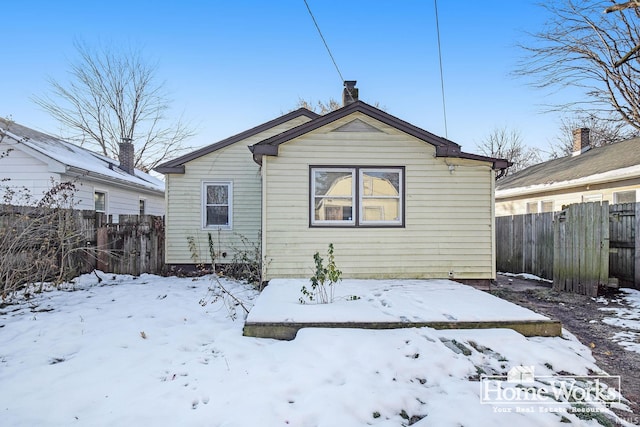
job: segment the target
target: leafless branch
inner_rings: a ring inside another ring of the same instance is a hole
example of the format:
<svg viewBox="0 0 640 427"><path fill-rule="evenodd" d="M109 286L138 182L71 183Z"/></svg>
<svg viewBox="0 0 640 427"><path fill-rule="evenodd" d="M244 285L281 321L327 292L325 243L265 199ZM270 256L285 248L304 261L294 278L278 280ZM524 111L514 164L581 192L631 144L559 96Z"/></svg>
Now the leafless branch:
<svg viewBox="0 0 640 427"><path fill-rule="evenodd" d="M135 167L148 171L168 157L177 155L185 150L183 143L195 133L182 118L172 122L168 117L170 101L163 82L156 81L157 65L146 61L138 49L116 50L110 47L92 48L78 41L75 45L78 56L77 61L70 64L70 82L62 82L53 78L49 79L50 93L33 99L72 133L64 136L112 158L117 158L120 143L124 137L133 140L136 152Z"/></svg>

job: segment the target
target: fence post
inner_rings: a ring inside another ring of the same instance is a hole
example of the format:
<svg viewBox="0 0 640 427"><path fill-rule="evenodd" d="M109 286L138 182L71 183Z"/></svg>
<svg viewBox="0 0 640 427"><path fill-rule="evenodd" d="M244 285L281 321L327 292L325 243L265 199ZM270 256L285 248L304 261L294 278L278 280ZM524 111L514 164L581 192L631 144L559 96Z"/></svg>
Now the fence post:
<svg viewBox="0 0 640 427"><path fill-rule="evenodd" d="M636 289L640 289L640 203L636 202L635 207L635 242L634 265L634 286Z"/></svg>

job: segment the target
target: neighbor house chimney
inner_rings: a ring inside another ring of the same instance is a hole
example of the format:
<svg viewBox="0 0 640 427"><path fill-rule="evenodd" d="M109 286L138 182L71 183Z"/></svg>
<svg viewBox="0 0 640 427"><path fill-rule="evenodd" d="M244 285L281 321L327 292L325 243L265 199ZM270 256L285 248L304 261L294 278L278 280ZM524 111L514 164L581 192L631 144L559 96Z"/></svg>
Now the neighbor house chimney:
<svg viewBox="0 0 640 427"><path fill-rule="evenodd" d="M120 169L126 172L131 175L134 175L134 147L131 138L123 137L122 141L119 145L119 155Z"/></svg>
<svg viewBox="0 0 640 427"><path fill-rule="evenodd" d="M343 106L346 106L357 101L358 101L358 89L354 87L358 81L344 81L343 98Z"/></svg>
<svg viewBox="0 0 640 427"><path fill-rule="evenodd" d="M573 149L572 156L575 156L585 152L590 149L590 129L588 128L573 129Z"/></svg>

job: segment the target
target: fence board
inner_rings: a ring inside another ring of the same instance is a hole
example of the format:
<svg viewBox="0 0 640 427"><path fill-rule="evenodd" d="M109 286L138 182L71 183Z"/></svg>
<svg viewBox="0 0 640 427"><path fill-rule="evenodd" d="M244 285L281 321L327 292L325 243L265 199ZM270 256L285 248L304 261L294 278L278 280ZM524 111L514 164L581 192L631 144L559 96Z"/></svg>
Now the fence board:
<svg viewBox="0 0 640 427"><path fill-rule="evenodd" d="M553 268L553 213L532 214L500 217L496 217L496 249L497 269L501 271L519 273L531 273L543 278L551 279Z"/></svg>
<svg viewBox="0 0 640 427"><path fill-rule="evenodd" d="M500 217L496 217L496 258L498 271L517 273L530 273L549 280L556 279L555 274L561 274L558 278L569 291L574 289L573 277L566 277L566 271L558 269L554 262L554 253L561 251L568 257L575 260L576 266L581 256L586 256L587 247L594 249L602 242L594 240L593 230L585 228L594 214L584 212L589 217L581 221L583 226L568 237L565 230L558 230L559 235L554 236L553 218L551 214L532 214ZM601 272L608 270L609 276L618 279L620 286L634 287L640 290L640 253L635 248L640 246L640 237L636 234L640 221L636 213L640 208L636 202L626 204L609 205L609 223L602 222L595 232L608 242L610 250L608 259L598 258L597 263ZM586 278L589 274L585 265L581 274ZM563 220L560 214L556 213L556 221ZM527 224L523 228L515 224ZM581 230L585 231L582 235L578 234ZM529 250L523 247L530 246Z"/></svg>
<svg viewBox="0 0 640 427"><path fill-rule="evenodd" d="M609 270L608 266L609 258L609 209L607 201L601 204L596 202L570 205L558 215L555 225L555 238L560 239L559 247L565 248L553 254L556 258L553 285L554 289L594 296L598 295L599 285L607 285ZM564 228L564 237L562 232Z"/></svg>

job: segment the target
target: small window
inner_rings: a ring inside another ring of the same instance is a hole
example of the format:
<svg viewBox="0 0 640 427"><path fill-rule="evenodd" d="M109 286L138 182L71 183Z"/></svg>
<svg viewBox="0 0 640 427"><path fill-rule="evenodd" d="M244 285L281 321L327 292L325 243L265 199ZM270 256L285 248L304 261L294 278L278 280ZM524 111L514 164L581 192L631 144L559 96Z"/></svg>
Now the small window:
<svg viewBox="0 0 640 427"><path fill-rule="evenodd" d="M554 208L554 202L552 201L541 201L540 203L540 207L541 207L540 211L544 213L553 212Z"/></svg>
<svg viewBox="0 0 640 427"><path fill-rule="evenodd" d="M310 167L310 192L311 196L310 221L310 226L403 226L404 190L404 167L352 167L348 168L334 167Z"/></svg>
<svg viewBox="0 0 640 427"><path fill-rule="evenodd" d="M94 208L96 212L106 213L106 194L107 193L95 191L97 192L94 192Z"/></svg>
<svg viewBox="0 0 640 427"><path fill-rule="evenodd" d="M592 194L588 195L583 195L582 198L583 203L592 202L602 202L603 198L602 194Z"/></svg>
<svg viewBox="0 0 640 427"><path fill-rule="evenodd" d="M526 213L529 214L538 213L538 202L527 202L526 207Z"/></svg>
<svg viewBox="0 0 640 427"><path fill-rule="evenodd" d="M146 202L144 199L140 199L139 204L139 214L140 216L144 216L146 213Z"/></svg>
<svg viewBox="0 0 640 427"><path fill-rule="evenodd" d="M636 201L636 192L637 191L633 190L632 191L614 192L613 194L614 198L613 202L615 203L613 204L631 203L635 203Z"/></svg>
<svg viewBox="0 0 640 427"><path fill-rule="evenodd" d="M232 182L205 182L203 185L203 228L225 228L230 229L232 226Z"/></svg>

